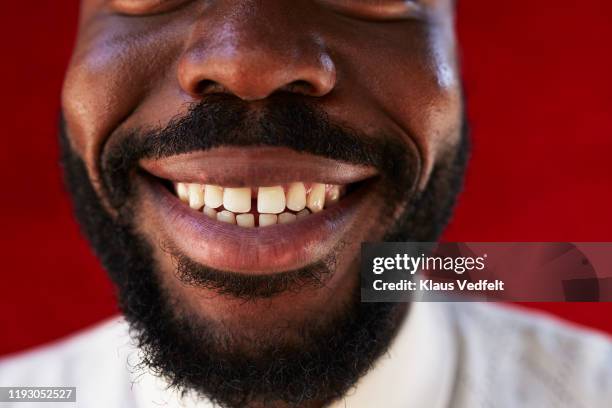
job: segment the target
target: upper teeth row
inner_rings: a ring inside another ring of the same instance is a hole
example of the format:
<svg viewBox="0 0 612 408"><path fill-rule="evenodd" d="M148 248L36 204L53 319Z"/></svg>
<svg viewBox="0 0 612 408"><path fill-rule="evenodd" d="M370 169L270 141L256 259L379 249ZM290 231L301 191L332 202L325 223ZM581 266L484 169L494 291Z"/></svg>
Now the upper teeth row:
<svg viewBox="0 0 612 408"><path fill-rule="evenodd" d="M175 184L176 192L181 201L188 203L191 208L198 210L204 208L204 212L211 216L214 209L216 218L223 221L221 213L232 212L228 216L247 213L251 211L252 198L256 192L257 206L257 212L263 215L268 214L287 214L284 218L288 218L295 214L285 213L286 209L304 214L309 211L304 211L306 207L312 212L319 212L325 207L338 201L340 197L340 186L317 183L306 185L301 182L290 183L286 187L281 186L261 187L256 188L244 187L235 188L204 184L179 182ZM217 215L217 209L222 206L226 209ZM260 217L260 227L263 220L270 217Z"/></svg>

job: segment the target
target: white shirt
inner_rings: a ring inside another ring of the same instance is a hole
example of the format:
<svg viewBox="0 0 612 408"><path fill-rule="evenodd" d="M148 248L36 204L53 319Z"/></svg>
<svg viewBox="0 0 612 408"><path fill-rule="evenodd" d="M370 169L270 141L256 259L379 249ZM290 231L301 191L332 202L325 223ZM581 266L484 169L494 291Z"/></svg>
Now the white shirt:
<svg viewBox="0 0 612 408"><path fill-rule="evenodd" d="M389 350L343 399L334 403L331 408L512 408L516 407L595 408L612 408L612 341L609 337L562 322L557 319L511 307L484 303L414 303L407 318ZM189 395L181 399L177 392L168 389L164 381L150 373L134 368L139 360L139 352L130 339L126 322L120 317L115 317L88 330L56 343L0 360L0 386L77 386L77 403L52 403L53 407L120 408L164 407L169 408L209 408L213 405ZM13 405L0 403L2 407L24 408L41 404L17 403Z"/></svg>

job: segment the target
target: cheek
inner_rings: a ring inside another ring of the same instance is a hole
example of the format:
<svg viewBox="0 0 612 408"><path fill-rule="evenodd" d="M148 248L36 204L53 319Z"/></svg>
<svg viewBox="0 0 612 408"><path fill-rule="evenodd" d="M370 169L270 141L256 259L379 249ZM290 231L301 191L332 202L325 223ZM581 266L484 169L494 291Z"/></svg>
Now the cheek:
<svg viewBox="0 0 612 408"><path fill-rule="evenodd" d="M425 187L432 170L442 151L448 151L447 146L457 144L460 135L462 112L462 100L460 83L454 61L444 50L431 43L423 43L424 47L414 54L405 56L394 68L393 72L388 73L389 78L396 77L396 81L387 81L383 90L378 96L392 120L410 135L419 150L422 160L422 169L419 183L421 189Z"/></svg>
<svg viewBox="0 0 612 408"><path fill-rule="evenodd" d="M101 148L110 134L117 129L136 108L159 77L167 74L173 37L162 30L146 32L142 31L135 35L122 26L113 27L110 22L102 22L86 26L84 33L80 33L78 42L65 78L62 94L62 106L73 148L84 158L90 170L96 168Z"/></svg>
<svg viewBox="0 0 612 408"><path fill-rule="evenodd" d="M348 79L357 87L361 88L364 95L371 105L378 107L381 123L391 123L390 127L416 145L422 159L422 168L419 185L422 189L427 182L433 166L438 159L442 151L448 151L447 147L458 143L463 115L461 84L456 60L454 39L451 24L433 25L411 23L407 26L383 26L380 32L371 32L360 39L361 47L352 51L343 57L347 60Z"/></svg>

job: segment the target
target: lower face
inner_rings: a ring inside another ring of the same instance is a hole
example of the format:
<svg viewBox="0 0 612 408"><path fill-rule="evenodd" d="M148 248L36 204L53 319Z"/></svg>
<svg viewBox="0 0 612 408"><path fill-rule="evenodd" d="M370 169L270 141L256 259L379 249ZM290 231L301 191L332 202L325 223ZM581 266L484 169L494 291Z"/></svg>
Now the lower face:
<svg viewBox="0 0 612 408"><path fill-rule="evenodd" d="M342 149L318 150L307 142L298 153L297 139L287 138L281 144L245 148L227 139L224 146L178 154L150 155L146 146L135 147L142 139L153 143L156 153L167 149L156 144L178 130L172 124L153 134L123 134L121 143L110 148L105 158L105 199L101 197L90 180L85 163L71 147L67 131L61 134L64 169L78 218L94 248L119 289L120 304L145 355L144 365L165 376L173 387L197 393L226 406L317 406L341 397L388 347L406 311L405 304L360 304L358 266L360 243L368 241L436 241L448 218L461 185L467 152L467 136L461 133L457 144L437 162L423 191L404 187L414 185L414 153L400 143L367 144L361 138L369 137L343 129L342 137L332 132L327 136L340 147L350 140L356 150L345 156ZM272 170L282 162L286 158L285 168L298 169L294 174ZM185 139L185 150L192 150L202 139ZM181 124L186 128L199 110L195 108ZM210 181L188 176L197 167L195 174L211 175ZM301 174L316 174L316 179L299 178ZM377 154L361 155L366 149ZM202 160L209 166L198 168Z"/></svg>
<svg viewBox="0 0 612 408"><path fill-rule="evenodd" d="M455 66L450 7L448 0L430 1L433 17L381 22L361 18L361 8L346 15L304 2L295 3L299 10L275 10L286 2L253 2L253 7L286 29L283 42L249 20L262 17L248 8L225 10L231 2L218 2L204 11L207 2L191 2L173 12L132 17L97 8L102 2L85 0L80 38L64 86L61 144L65 173L79 223L119 290L119 302L144 352L144 362L178 388L195 391L225 406L288 405L318 405L342 396L387 348L406 310L400 305L360 303L358 260L362 241L436 240L448 219L462 180L467 150L461 91ZM275 70L262 71L281 57L303 55L297 64L316 53L323 40L337 68L337 87L319 98L291 92L275 92L257 102L229 94L194 96L177 84L176 66L229 48L235 56L252 56L251 49L264 49L261 65L241 66L255 81ZM189 44L186 26L202 36L200 44ZM378 13L375 3L363 2L362 8ZM208 54L195 52L209 44ZM320 35L301 38L314 30ZM253 46L248 38L263 40Z"/></svg>

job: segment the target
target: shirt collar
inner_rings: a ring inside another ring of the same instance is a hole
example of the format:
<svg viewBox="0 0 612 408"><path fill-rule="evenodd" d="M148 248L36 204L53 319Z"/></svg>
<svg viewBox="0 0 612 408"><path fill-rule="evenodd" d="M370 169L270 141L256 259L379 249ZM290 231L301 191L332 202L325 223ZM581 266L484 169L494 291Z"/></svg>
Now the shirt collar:
<svg viewBox="0 0 612 408"><path fill-rule="evenodd" d="M372 370L358 382L354 390L342 399L333 404L330 408L369 408L377 406L392 408L419 407L442 408L448 407L454 383L457 360L457 347L453 339L451 316L443 304L437 303L414 302L388 352L379 359Z"/></svg>

